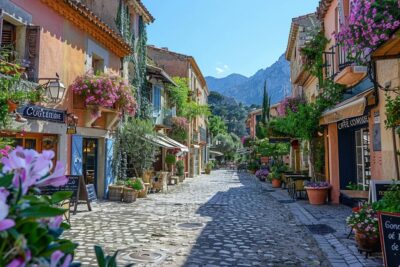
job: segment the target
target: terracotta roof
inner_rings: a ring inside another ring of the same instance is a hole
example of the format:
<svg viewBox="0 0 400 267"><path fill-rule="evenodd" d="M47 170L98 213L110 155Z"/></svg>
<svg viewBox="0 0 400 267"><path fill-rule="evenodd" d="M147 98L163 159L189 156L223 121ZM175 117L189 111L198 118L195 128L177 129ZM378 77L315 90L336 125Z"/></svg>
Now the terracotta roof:
<svg viewBox="0 0 400 267"><path fill-rule="evenodd" d="M132 52L130 45L126 42L120 34L116 32L91 11L87 6L75 0L42 0L40 1L53 9L53 10L72 22L76 26L86 32L99 41L106 47L120 57L128 55Z"/></svg>
<svg viewBox="0 0 400 267"><path fill-rule="evenodd" d="M319 5L317 8L317 11L318 19L322 22L329 8L333 1L334 0L320 0Z"/></svg>
<svg viewBox="0 0 400 267"><path fill-rule="evenodd" d="M156 50L173 55L187 59L191 64L197 74L198 78L200 79L201 83L205 90L207 94L208 96L209 94L209 92L206 81L197 63L194 58L194 57L187 55L171 51L168 49L164 48L160 48L153 45L147 45L148 49L152 49Z"/></svg>
<svg viewBox="0 0 400 267"><path fill-rule="evenodd" d="M311 29L306 30L306 32L310 32L310 31L315 29L320 26L316 13L311 13L309 14L297 17L292 19L292 22L290 31L288 39L287 50L286 48L285 58L290 61L290 57L295 46L295 44L299 27L300 26L301 26L305 28L313 28Z"/></svg>
<svg viewBox="0 0 400 267"><path fill-rule="evenodd" d="M155 19L149 11L142 2L141 0L132 0L137 3L142 12L141 13L144 17L146 22L149 23L155 22L154 21Z"/></svg>

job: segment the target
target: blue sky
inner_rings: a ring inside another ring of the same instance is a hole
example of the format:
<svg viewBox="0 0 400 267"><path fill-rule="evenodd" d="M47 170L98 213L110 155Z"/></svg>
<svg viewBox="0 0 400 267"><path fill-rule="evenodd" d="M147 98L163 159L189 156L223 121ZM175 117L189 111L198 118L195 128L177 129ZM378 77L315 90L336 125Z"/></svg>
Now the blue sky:
<svg viewBox="0 0 400 267"><path fill-rule="evenodd" d="M291 18L316 11L318 0L142 0L145 5L156 19L154 23L148 26L148 43L161 47L168 47L170 50L194 56L202 71L205 76L224 77L232 73L238 73L247 76L251 76L259 69L268 67L276 61L286 48L291 22Z"/></svg>

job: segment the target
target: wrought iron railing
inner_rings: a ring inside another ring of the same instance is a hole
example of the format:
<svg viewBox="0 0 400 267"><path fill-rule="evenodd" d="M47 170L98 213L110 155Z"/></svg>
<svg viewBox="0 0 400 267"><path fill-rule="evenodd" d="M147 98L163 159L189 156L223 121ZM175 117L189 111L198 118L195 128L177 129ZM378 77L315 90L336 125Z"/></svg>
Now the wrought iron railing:
<svg viewBox="0 0 400 267"><path fill-rule="evenodd" d="M340 44L337 44L331 47L330 47L328 51L324 52L325 72L326 77L330 78L334 78L338 73L347 67L351 65L353 65L354 61L350 59L349 55L350 55L347 48Z"/></svg>

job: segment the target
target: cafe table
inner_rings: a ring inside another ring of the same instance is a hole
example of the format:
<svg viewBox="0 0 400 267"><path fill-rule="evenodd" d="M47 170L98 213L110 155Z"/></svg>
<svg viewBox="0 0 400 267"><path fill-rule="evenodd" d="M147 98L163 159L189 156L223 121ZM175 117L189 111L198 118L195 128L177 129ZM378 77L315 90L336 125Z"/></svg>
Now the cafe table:
<svg viewBox="0 0 400 267"><path fill-rule="evenodd" d="M309 181L311 178L306 175L300 174L288 174L290 175L285 175L288 181L288 192L290 196L294 199L298 198L297 197L297 193L300 192L305 192L304 187L304 183L305 181Z"/></svg>

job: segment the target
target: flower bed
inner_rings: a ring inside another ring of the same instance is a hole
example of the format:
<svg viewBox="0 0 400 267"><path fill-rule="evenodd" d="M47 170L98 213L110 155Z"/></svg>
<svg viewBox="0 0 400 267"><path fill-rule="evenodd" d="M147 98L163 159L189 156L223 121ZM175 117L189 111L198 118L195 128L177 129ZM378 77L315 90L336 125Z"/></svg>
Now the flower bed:
<svg viewBox="0 0 400 267"><path fill-rule="evenodd" d="M84 102L86 106L88 105L99 106L107 108L114 108L133 116L135 115L136 107L136 103L133 94L133 88L124 80L120 77L116 75L107 74L95 75L88 73L77 78L71 86L73 92L78 95L84 97Z"/></svg>

